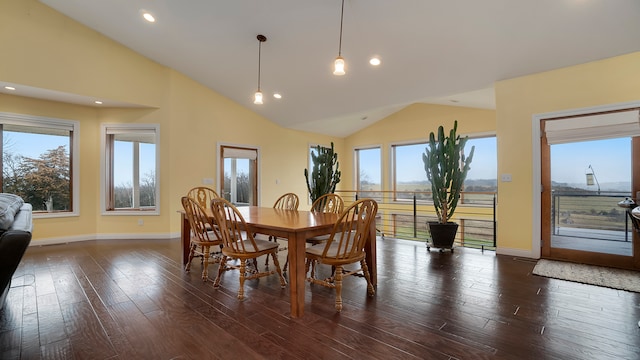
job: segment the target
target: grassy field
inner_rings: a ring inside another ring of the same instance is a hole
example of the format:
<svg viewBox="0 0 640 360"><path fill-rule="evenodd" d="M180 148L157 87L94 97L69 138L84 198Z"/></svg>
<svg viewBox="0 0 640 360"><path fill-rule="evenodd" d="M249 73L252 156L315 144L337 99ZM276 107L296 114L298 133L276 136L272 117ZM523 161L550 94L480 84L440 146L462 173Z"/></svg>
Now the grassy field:
<svg viewBox="0 0 640 360"><path fill-rule="evenodd" d="M618 202L624 199L624 196L591 196L569 195L557 195L553 197L553 211L554 221L555 226L577 228L613 230L623 231L625 227L626 213L626 209L617 206Z"/></svg>

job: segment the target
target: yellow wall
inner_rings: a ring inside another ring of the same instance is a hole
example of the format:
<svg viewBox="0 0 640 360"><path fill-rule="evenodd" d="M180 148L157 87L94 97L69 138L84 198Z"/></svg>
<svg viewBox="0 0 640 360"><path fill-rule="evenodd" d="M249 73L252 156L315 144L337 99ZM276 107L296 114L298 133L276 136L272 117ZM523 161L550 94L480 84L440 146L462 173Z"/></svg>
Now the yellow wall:
<svg viewBox="0 0 640 360"><path fill-rule="evenodd" d="M202 178L213 178L217 184L217 163L216 146L219 142L260 147L261 164L260 203L269 206L284 192L294 191L302 198L307 197L303 170L307 167L309 143L328 144L333 141L338 152L342 152L342 139L285 129L173 70L151 61L33 0L0 0L0 43L2 50L0 61L0 81L140 105L136 108L101 108L62 103L0 94L0 111L80 121L80 213L79 217L34 218L34 243L68 241L108 237L124 237L134 234L138 237L176 236L180 230L179 214L180 198L190 188L201 184ZM139 122L160 124L160 216L144 216L144 226L138 226L138 216L102 216L100 209L100 125L104 123L122 123ZM300 208L308 206L303 200Z"/></svg>
<svg viewBox="0 0 640 360"><path fill-rule="evenodd" d="M640 100L640 52L622 56L499 82L495 84L498 152L498 173L511 173L513 181L509 183L499 182L499 192L497 213L499 250L506 253L527 255L533 251L532 244L540 239L533 239L534 227L533 217L540 215L533 213L533 162L532 118L538 114L607 105Z"/></svg>

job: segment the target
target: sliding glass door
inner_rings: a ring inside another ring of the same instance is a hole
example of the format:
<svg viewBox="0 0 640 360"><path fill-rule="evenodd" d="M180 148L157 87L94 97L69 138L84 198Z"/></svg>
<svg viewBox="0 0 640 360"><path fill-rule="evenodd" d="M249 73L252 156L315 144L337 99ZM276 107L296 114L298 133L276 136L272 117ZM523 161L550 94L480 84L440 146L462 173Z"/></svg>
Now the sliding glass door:
<svg viewBox="0 0 640 360"><path fill-rule="evenodd" d="M638 152L640 139L640 127L637 111L621 112L578 117L545 120L542 124L541 152L542 166L542 257L616 267L639 268L638 236L628 209L618 204L628 198L636 200L637 187L640 182L637 178L640 156ZM627 127L625 118L636 124Z"/></svg>

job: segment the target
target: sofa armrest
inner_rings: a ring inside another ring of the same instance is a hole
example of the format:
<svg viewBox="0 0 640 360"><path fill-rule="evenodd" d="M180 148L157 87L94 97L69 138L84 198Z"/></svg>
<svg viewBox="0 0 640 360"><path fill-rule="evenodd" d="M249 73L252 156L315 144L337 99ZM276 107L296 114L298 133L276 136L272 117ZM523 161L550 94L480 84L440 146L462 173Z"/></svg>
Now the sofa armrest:
<svg viewBox="0 0 640 360"><path fill-rule="evenodd" d="M19 230L8 230L0 235L0 308L2 308L12 277L18 266L32 238L31 232Z"/></svg>

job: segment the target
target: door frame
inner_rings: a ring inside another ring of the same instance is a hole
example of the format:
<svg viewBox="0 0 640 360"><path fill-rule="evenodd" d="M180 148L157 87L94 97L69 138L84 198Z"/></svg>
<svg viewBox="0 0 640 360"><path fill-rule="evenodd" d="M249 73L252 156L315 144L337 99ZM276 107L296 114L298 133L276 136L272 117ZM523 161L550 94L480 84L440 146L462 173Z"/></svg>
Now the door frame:
<svg viewBox="0 0 640 360"><path fill-rule="evenodd" d="M541 203L542 199L542 181L541 174L542 169L541 146L541 124L543 120L555 118L586 115L596 113L615 111L628 110L640 107L640 101L634 101L632 102L618 103L592 107L565 110L561 111L537 114L532 115L532 218L532 247L531 251L532 257L539 259L541 257L542 243L541 229L542 225L541 219L542 207ZM640 249L634 246L634 262L636 268L640 267L640 261L637 256ZM634 187L638 185L633 184Z"/></svg>
<svg viewBox="0 0 640 360"><path fill-rule="evenodd" d="M261 191L260 187L261 181L261 151L259 146L232 143L218 142L216 145L216 169L217 189L218 193L222 194L224 184L222 178L221 170L223 167L222 147L226 147L255 150L256 152L256 184L254 188L256 203L257 206L261 206Z"/></svg>

